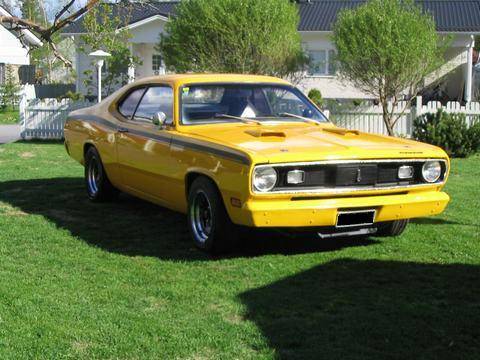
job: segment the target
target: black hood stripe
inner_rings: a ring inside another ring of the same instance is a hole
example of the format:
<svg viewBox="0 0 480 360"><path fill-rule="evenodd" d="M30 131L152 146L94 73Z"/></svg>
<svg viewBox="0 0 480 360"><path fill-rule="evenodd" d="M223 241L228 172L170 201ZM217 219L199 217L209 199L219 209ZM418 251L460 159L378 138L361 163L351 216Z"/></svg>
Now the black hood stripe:
<svg viewBox="0 0 480 360"><path fill-rule="evenodd" d="M128 128L128 133L164 143L168 143L172 145L182 146L186 148L220 156L246 165L250 165L250 160L248 156L238 151L224 147L223 149L219 149L217 144L208 145L206 142L200 143L189 141L174 135L167 136L159 134L153 134L149 132ZM72 115L67 118L67 121L82 121L94 123L107 127L114 131L118 131L121 127L98 116L92 115Z"/></svg>

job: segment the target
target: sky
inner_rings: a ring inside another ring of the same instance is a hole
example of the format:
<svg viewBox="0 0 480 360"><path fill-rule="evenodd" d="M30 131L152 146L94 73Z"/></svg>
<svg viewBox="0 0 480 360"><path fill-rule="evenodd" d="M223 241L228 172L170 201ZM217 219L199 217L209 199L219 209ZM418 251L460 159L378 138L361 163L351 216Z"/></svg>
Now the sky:
<svg viewBox="0 0 480 360"><path fill-rule="evenodd" d="M49 20L53 20L56 13L63 5L67 3L67 0L43 0L47 14ZM21 16L19 5L17 0L2 0L12 11L14 16ZM77 0L73 6L74 10L79 8L86 3L86 0Z"/></svg>

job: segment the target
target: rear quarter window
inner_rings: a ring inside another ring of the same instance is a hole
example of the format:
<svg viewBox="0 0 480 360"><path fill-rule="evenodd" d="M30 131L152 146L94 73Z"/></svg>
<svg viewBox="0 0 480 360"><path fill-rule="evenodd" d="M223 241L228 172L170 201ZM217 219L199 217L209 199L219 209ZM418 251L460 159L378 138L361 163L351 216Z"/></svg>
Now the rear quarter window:
<svg viewBox="0 0 480 360"><path fill-rule="evenodd" d="M140 89L133 90L127 97L123 99L119 107L118 106L118 111L125 117L129 119L131 119L136 110L137 106L145 91L145 88L138 88Z"/></svg>

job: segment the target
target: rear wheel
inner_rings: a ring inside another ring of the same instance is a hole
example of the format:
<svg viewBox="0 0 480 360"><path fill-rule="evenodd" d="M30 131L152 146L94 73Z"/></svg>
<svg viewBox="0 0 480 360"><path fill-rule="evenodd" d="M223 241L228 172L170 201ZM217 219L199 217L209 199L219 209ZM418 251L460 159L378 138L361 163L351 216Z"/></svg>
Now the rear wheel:
<svg viewBox="0 0 480 360"><path fill-rule="evenodd" d="M218 190L211 180L205 177L199 177L193 182L189 191L188 200L188 218L189 228L194 242L197 247L213 254L220 254L230 251L236 241L237 236L236 227L231 221L226 210L221 196Z"/></svg>
<svg viewBox="0 0 480 360"><path fill-rule="evenodd" d="M90 147L85 154L85 182L88 196L90 200L98 202L114 199L118 195L118 191L111 183L108 178L103 166L99 153L94 147Z"/></svg>
<svg viewBox="0 0 480 360"><path fill-rule="evenodd" d="M378 229L376 234L377 236L386 237L393 237L401 235L404 231L409 221L408 219L403 219L405 220L399 220L381 223L379 224Z"/></svg>

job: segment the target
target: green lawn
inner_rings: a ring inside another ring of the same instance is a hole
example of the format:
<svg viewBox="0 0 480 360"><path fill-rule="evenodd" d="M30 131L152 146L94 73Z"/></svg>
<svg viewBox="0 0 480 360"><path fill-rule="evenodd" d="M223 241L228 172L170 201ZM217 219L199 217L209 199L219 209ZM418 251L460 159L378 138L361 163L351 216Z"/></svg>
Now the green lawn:
<svg viewBox="0 0 480 360"><path fill-rule="evenodd" d="M19 113L18 109L13 109L7 108L9 109L0 109L0 125L3 124L15 124L19 122Z"/></svg>
<svg viewBox="0 0 480 360"><path fill-rule="evenodd" d="M447 190L453 201L442 216L412 222L402 237L389 239L372 238L362 242L339 240L296 239L259 233L228 258L212 259L192 247L183 216L124 195L116 203L94 204L87 202L83 187L82 167L67 157L62 144L54 143L16 143L0 147L0 359L36 358L125 359L301 359L316 358L335 359L370 358L479 359L480 352L480 157L454 161Z"/></svg>

